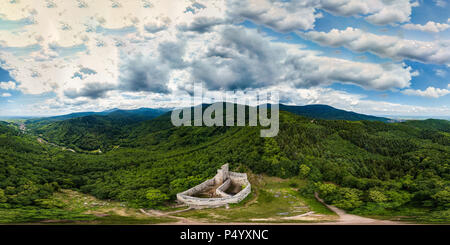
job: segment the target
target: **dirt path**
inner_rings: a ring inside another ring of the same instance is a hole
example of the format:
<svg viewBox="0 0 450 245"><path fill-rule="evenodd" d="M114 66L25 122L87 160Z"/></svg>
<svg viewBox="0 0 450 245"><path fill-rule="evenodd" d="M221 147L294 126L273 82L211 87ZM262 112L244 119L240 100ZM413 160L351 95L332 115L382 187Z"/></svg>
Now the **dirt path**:
<svg viewBox="0 0 450 245"><path fill-rule="evenodd" d="M315 193L315 198L320 202L339 216L339 220L338 218L337 221L327 222L319 222L319 220L316 222L294 223L285 223L273 222L275 223L266 222L262 223L258 222L233 222L223 223L203 222L187 218L172 215L173 214L191 210L191 208L170 212L163 212L156 210L150 210L146 211L142 209L140 209L141 212L149 216L158 217L166 217L175 219L178 222L163 223L163 225L171 224L180 225L248 225L287 225L285 224L294 225L391 225L406 224L387 220L379 220L348 214L343 210L331 205L326 204L318 195L319 194ZM294 220L300 217L314 216L314 212L310 212L294 217L286 217L285 219L289 220L290 219ZM311 222L316 220L312 217ZM271 219L266 219L268 222Z"/></svg>
<svg viewBox="0 0 450 245"><path fill-rule="evenodd" d="M58 144L51 143L39 137L38 136L37 141L41 144L46 144L57 147L61 149L66 151L70 151L75 153L76 151L70 148L69 148L62 146L56 145Z"/></svg>
<svg viewBox="0 0 450 245"><path fill-rule="evenodd" d="M339 218L337 222L333 222L321 223L322 224L334 224L355 225L387 225L400 224L400 223L392 221L384 220L378 220L359 216L350 214L348 214L343 210L331 205L326 204L318 195L317 191L314 195L316 199L339 216Z"/></svg>
<svg viewBox="0 0 450 245"><path fill-rule="evenodd" d="M156 217L165 217L172 218L178 220L177 222L173 223L163 223L166 224L202 224L201 222L195 221L187 218L175 216L171 215L171 214L183 212L191 209L192 208L187 208L187 209L170 212L165 213L160 211L155 210L151 210L145 211L144 209L140 209L141 212L149 216Z"/></svg>

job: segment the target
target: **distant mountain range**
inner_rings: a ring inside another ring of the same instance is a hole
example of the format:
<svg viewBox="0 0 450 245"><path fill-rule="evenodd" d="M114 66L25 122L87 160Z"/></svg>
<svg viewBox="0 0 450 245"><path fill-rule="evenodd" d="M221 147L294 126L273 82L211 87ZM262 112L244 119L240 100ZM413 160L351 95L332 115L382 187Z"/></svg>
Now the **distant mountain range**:
<svg viewBox="0 0 450 245"><path fill-rule="evenodd" d="M326 202L360 214L386 215L391 218L398 214L410 221L421 215L434 222L448 222L448 192L450 185L448 166L450 162L450 121L434 119L387 123L380 122L389 119L376 117L340 110L325 105L294 106L280 105L279 135L272 138L260 137L260 127L173 127L170 113L165 110L143 108L135 110L114 109L102 112L77 113L60 116L15 123L0 123L0 193L1 205L14 208L11 217L22 222L30 215L26 210L49 210L65 206L53 201L53 194L60 188L78 190L104 200L115 200L140 208L153 208L146 193L156 190L164 194L161 203L174 200L179 192L190 188L216 174L217 167L227 162L233 163L233 168L257 174L300 180L302 184L296 187L313 198L313 191L317 190ZM41 212L34 212L37 216L30 221L55 219L61 221L68 210L63 213L58 209L57 216L47 217ZM278 208L271 198L262 208ZM260 197L264 197L264 192L273 186L261 185ZM322 119L346 119L342 120L326 120ZM23 212L26 216L17 216Z"/></svg>
<svg viewBox="0 0 450 245"><path fill-rule="evenodd" d="M26 128L35 134L50 142L66 146L78 150L85 150L90 151L98 149L105 151L110 150L117 142L122 141L127 138L129 142L137 142L142 136L159 130L172 128L173 126L170 121L170 109L165 109L141 108L132 110L114 109L98 112L81 112L58 116L30 119L25 121ZM392 122L388 118L365 115L338 109L325 105L291 106L280 104L280 110L299 115L307 118L337 120L358 121L362 120L371 121ZM210 104L202 104L203 110Z"/></svg>
<svg viewBox="0 0 450 245"><path fill-rule="evenodd" d="M338 109L331 106L318 104L314 105L295 106L280 104L280 110L287 111L299 115L316 119L339 120L357 121L364 120L370 121L393 122L395 120L384 117L379 117L370 115L360 114L355 112ZM107 116L113 118L119 118L132 117L136 119L136 121L142 121L152 119L172 110L171 108L143 108L127 110L115 108L99 112L80 112L57 116L38 118L28 119L27 123L35 123L46 122L44 123L59 121L76 118L95 115L100 116ZM205 108L208 104L201 105Z"/></svg>
<svg viewBox="0 0 450 245"><path fill-rule="evenodd" d="M131 116L139 118L141 120L146 120L154 118L159 116L171 110L172 109L160 108L155 109L151 108L143 108L127 110L115 108L99 112L80 112L57 116L39 118L35 118L27 120L27 123L52 122L61 121L76 118L88 116L107 116L112 118L116 118L131 117Z"/></svg>
<svg viewBox="0 0 450 245"><path fill-rule="evenodd" d="M342 110L326 105L316 104L317 105L294 106L280 104L280 110L287 111L299 115L307 117L319 119L338 120L358 121L363 120L372 121L391 122L394 120L387 118L361 114L355 112Z"/></svg>

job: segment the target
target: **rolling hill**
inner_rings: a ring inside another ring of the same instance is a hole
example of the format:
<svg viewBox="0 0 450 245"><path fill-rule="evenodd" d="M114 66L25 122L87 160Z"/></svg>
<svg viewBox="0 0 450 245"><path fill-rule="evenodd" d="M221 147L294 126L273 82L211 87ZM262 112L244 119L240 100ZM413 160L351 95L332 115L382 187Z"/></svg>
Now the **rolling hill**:
<svg viewBox="0 0 450 245"><path fill-rule="evenodd" d="M274 138L259 138L260 127L172 127L169 112L153 119L127 124L127 117L93 115L48 123L39 131L45 138L55 140L67 146L86 147L106 149L103 154L90 154L66 151L48 144L38 143L34 135L10 133L16 129L0 123L0 208L45 207L51 210L59 210L57 204L52 204L49 198L53 192L61 188L78 190L101 199L117 200L138 208L164 204L166 199L173 200L177 192L193 186L214 175L216 168L229 161L235 171L289 178L299 178L306 184L298 191L307 196L316 191L328 202L355 214L387 216L396 215L426 222L448 222L450 216L448 200L450 191L450 139L446 122L434 121L387 123L376 121L324 120L301 116L285 111L280 111L280 133ZM162 199L148 201L146 193L155 190L161 193Z"/></svg>
<svg viewBox="0 0 450 245"><path fill-rule="evenodd" d="M314 104L316 105L294 106L280 104L280 110L287 111L299 115L303 116L317 119L338 120L359 121L363 120L372 121L391 122L394 120L387 118L361 114L349 111L342 110L326 105Z"/></svg>
<svg viewBox="0 0 450 245"><path fill-rule="evenodd" d="M57 116L39 118L35 118L26 120L26 123L30 125L39 125L71 119L94 115L99 116L108 116L111 118L122 118L126 117L141 120L146 120L154 118L170 110L171 109L159 108L155 109L151 108L142 108L130 110L123 110L115 108L113 109L107 110L99 112L80 112Z"/></svg>
<svg viewBox="0 0 450 245"><path fill-rule="evenodd" d="M114 109L98 113L92 112L74 113L66 115L46 118L28 120L24 123L34 134L39 135L47 141L60 145L63 145L81 151L90 151L99 150L104 151L112 149L114 142L116 142L133 127L140 122L155 118L165 113L165 109L140 108L135 110L126 110Z"/></svg>

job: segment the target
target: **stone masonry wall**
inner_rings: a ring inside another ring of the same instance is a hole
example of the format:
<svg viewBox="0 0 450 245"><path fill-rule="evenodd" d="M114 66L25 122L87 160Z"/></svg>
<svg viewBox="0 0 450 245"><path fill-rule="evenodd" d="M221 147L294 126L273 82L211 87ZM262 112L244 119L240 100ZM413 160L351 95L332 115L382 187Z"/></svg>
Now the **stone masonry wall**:
<svg viewBox="0 0 450 245"><path fill-rule="evenodd" d="M209 208L218 207L226 205L230 203L237 203L245 199L251 191L251 185L247 178L247 175L244 173L240 173L232 172L228 171L228 164L224 164L218 171L215 177L206 181L183 192L177 194L178 201L185 203L192 207L197 208ZM214 185L221 184L216 190L216 194L222 197L217 198L204 198L192 197L197 193L201 192L201 191ZM234 195L230 195L224 192L228 189L232 182L237 183L245 187L238 193Z"/></svg>
<svg viewBox="0 0 450 245"><path fill-rule="evenodd" d="M218 196L225 197L230 197L232 196L224 192L231 186L231 179L228 178L225 182L216 189L216 193Z"/></svg>

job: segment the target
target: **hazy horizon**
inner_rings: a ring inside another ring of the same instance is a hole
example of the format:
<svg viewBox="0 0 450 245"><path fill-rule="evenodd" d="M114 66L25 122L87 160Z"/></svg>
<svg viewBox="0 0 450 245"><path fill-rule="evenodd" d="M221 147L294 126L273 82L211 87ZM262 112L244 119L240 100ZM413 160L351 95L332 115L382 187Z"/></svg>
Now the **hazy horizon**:
<svg viewBox="0 0 450 245"><path fill-rule="evenodd" d="M242 1L238 0L196 1L144 1L140 0L120 1L102 0L90 1L1 1L0 7L0 115L57 115L77 111L101 111L110 108L159 107L186 107L194 82L202 83L208 97L219 97L229 92L243 93L277 91L282 102L299 105L308 104L323 104L368 115L404 115L400 117L417 117L437 115L450 118L450 4L440 1L358 1L348 0L333 4L329 1Z"/></svg>
<svg viewBox="0 0 450 245"><path fill-rule="evenodd" d="M169 111L175 108L173 107L159 107L155 108L151 107L127 108L119 108L115 107L104 110L92 111L74 111L60 114L38 115L0 115L0 120L11 120L13 119L18 120L22 119L41 118L59 116L78 113L86 113L90 112L97 113L103 112L111 110L127 110L150 109L161 109ZM356 112L356 113L361 114L379 117L383 117L391 119L400 120L416 120L437 119L450 120L450 116L439 116L435 115L419 116L392 115L378 115L368 114ZM323 104L317 104L297 105L283 104L290 106L297 106L320 105L325 105ZM335 107L336 109L343 110ZM197 104L193 107L198 106ZM352 110L345 110L350 111ZM284 103L279 103L282 104Z"/></svg>

